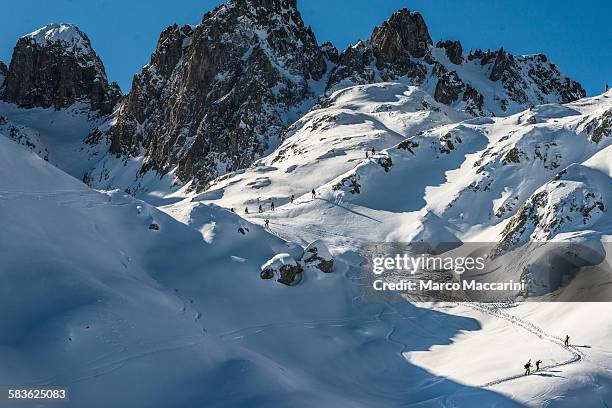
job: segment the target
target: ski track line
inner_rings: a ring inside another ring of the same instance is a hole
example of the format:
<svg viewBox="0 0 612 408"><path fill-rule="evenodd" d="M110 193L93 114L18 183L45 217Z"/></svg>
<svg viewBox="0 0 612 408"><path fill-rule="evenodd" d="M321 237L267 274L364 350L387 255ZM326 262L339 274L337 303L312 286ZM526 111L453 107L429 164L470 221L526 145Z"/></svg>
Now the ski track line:
<svg viewBox="0 0 612 408"><path fill-rule="evenodd" d="M511 314L501 311L497 306L485 306L473 303L464 303L462 304L482 313L498 318L506 320L513 325L521 328L539 337L563 348L571 353L572 357L564 361L543 366L540 370L547 370L579 362L587 358L579 349L574 346L564 347L562 339L549 333L532 323ZM524 373L510 376L491 381L479 386L485 388L513 380L525 377Z"/></svg>

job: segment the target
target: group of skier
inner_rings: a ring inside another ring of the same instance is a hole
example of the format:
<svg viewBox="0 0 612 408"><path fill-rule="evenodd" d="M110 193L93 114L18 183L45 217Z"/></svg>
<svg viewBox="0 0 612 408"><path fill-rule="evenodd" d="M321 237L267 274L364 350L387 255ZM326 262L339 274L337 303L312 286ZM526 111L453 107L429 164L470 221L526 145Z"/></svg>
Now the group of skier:
<svg viewBox="0 0 612 408"><path fill-rule="evenodd" d="M262 204L258 204L258 212L261 213L265 212L264 208ZM275 211L275 204L272 200L270 203L270 209L271 211ZM291 204L293 204L295 199L295 197L293 194L290 196L290 200ZM245 206L244 212L245 214L249 214L249 208ZM313 189L311 193L313 198L316 196L316 193L314 189ZM229 209L233 212L235 212L234 208ZM259 198L258 201L259 203ZM265 220L268 221L270 220Z"/></svg>
<svg viewBox="0 0 612 408"><path fill-rule="evenodd" d="M531 359L524 365L525 372L524 375L530 375L532 366ZM539 371L541 367L542 361L538 359L535 363L535 367L536 367L535 371ZM565 347L569 347L569 343L570 337L569 335L566 335L564 339L564 345Z"/></svg>
<svg viewBox="0 0 612 408"><path fill-rule="evenodd" d="M269 226L270 220L265 218L264 222L264 227L267 229L271 228ZM258 211L259 213L263 213L265 211L262 204L258 204ZM273 201L271 201L270 205L270 209L271 211L275 211L275 205ZM316 198L316 192L314 188L311 191L311 196L313 199ZM293 193L290 197L290 201L292 205L293 204L295 199L295 197ZM245 214L249 214L249 210L248 207L245 207L244 212ZM229 209L233 212L235 212L234 208Z"/></svg>

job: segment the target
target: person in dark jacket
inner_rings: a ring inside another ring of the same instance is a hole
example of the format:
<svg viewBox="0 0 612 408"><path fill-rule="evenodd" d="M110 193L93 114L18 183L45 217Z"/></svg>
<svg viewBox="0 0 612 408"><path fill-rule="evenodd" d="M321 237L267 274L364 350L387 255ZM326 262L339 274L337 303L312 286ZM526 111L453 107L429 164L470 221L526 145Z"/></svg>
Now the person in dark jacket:
<svg viewBox="0 0 612 408"><path fill-rule="evenodd" d="M311 195L313 199L316 198L316 193L314 187L311 191Z"/></svg>
<svg viewBox="0 0 612 408"><path fill-rule="evenodd" d="M531 369L532 365L531 364L531 360L529 360L524 366L525 370L525 374L523 375L530 375L531 373Z"/></svg>
<svg viewBox="0 0 612 408"><path fill-rule="evenodd" d="M541 360L537 360L535 364L536 366L536 371L539 371L540 370L540 366L542 363L542 361Z"/></svg>

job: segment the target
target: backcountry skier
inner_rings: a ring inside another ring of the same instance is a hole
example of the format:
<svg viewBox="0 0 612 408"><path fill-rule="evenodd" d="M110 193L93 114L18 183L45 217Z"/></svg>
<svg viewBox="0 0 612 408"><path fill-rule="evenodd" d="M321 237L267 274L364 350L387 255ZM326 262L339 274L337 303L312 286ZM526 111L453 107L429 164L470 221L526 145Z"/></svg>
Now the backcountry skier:
<svg viewBox="0 0 612 408"><path fill-rule="evenodd" d="M524 366L525 370L525 374L526 376L531 374L531 369L532 365L531 364L531 360L529 360Z"/></svg>

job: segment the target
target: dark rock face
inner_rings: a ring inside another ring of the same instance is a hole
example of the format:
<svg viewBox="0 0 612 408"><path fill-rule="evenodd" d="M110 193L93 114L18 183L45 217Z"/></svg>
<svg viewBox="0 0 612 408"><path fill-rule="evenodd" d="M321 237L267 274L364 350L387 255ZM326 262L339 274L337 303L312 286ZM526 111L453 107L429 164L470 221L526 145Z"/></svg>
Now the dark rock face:
<svg viewBox="0 0 612 408"><path fill-rule="evenodd" d="M301 279L301 273L304 271L300 265L283 265L279 271L280 276L277 282L287 285L294 285L299 283Z"/></svg>
<svg viewBox="0 0 612 408"><path fill-rule="evenodd" d="M309 244L305 249L301 261L306 266L311 265L325 273L331 273L333 270L334 260L325 244L322 241L318 240Z"/></svg>
<svg viewBox="0 0 612 408"><path fill-rule="evenodd" d="M417 58L423 58L428 52L428 48L432 43L427 27L420 13L413 13L404 8L394 13L389 20L385 21L382 26L375 28L371 37L370 42L380 62L385 63L396 63L405 58L406 51L411 56Z"/></svg>
<svg viewBox="0 0 612 408"><path fill-rule="evenodd" d="M465 85L458 75L455 71L453 71L444 73L438 81L435 88L434 99L439 102L446 104L449 104L455 101L459 98L461 92L465 89Z"/></svg>
<svg viewBox="0 0 612 408"><path fill-rule="evenodd" d="M546 102L544 96L552 94L559 95L559 102L566 103L585 97L586 93L580 84L562 75L556 65L550 62L546 56L542 54L517 57L501 49L496 52L483 53L478 50L471 59L480 59L481 65L491 65L489 80L494 81L501 81L511 100L526 105L533 105ZM536 92L535 98L526 92L530 88ZM527 75L523 74L526 70Z"/></svg>
<svg viewBox="0 0 612 408"><path fill-rule="evenodd" d="M142 149L146 149L146 157L142 172L153 169L163 174L176 166L176 174L182 181L194 180L197 186L205 187L209 181L227 172L248 166L266 151L275 146L292 117L315 103L316 95L308 82L321 80L327 69L326 60L337 59L331 46L319 47L310 28L305 26L293 0L234 0L206 14L199 26L171 26L162 33L150 63L134 79L132 89L122 105L111 136L111 153L135 156Z"/></svg>
<svg viewBox="0 0 612 408"><path fill-rule="evenodd" d="M447 40L445 41L440 41L436 44L436 48L441 48L445 49L446 55L452 63L456 65L460 65L463 61L463 52L462 47L460 41L455 41Z"/></svg>
<svg viewBox="0 0 612 408"><path fill-rule="evenodd" d="M68 24L50 24L32 33L20 38L14 49L12 59L6 75L2 99L26 108L41 107L46 108L53 107L58 109L65 108L78 101L89 102L92 110L97 110L104 114L110 114L121 96L117 84L108 84L103 64L91 47L88 37L75 26Z"/></svg>
<svg viewBox="0 0 612 408"><path fill-rule="evenodd" d="M416 84L421 84L425 78L427 71L426 66L422 63L413 61L413 58L423 58L427 61L431 59L429 48L432 42L422 16L418 13L413 13L404 8L393 14L390 19L384 22L382 26L375 28L370 39L370 43L376 58L376 66L381 72L381 78L386 81L403 76L414 78Z"/></svg>
<svg viewBox="0 0 612 408"><path fill-rule="evenodd" d="M0 76L6 76L8 72L8 69L6 65L1 61L0 62Z"/></svg>

